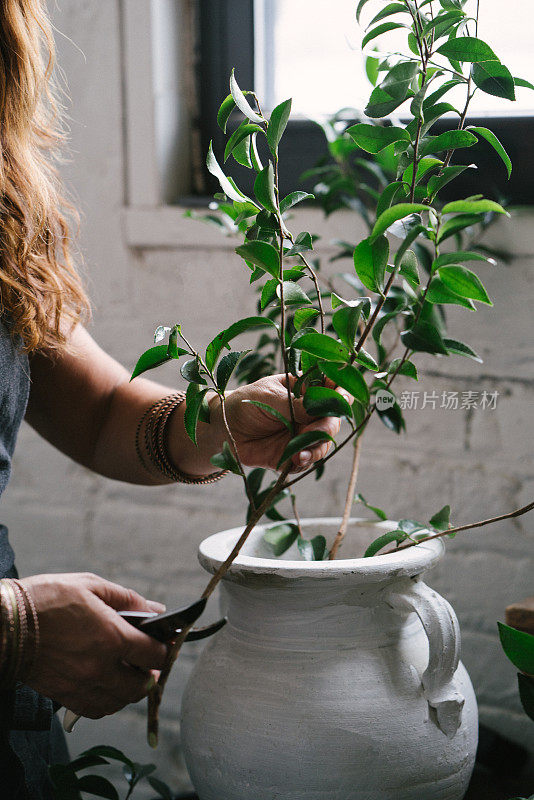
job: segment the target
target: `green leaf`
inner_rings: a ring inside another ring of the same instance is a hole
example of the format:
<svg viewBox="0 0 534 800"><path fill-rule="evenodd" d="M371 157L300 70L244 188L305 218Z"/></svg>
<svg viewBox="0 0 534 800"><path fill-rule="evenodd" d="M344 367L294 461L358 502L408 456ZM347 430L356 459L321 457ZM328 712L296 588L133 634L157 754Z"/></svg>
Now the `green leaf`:
<svg viewBox="0 0 534 800"><path fill-rule="evenodd" d="M79 771L96 766L100 766L109 764L109 761L100 756L94 755L83 755L83 754L69 762L68 767L74 771Z"/></svg>
<svg viewBox="0 0 534 800"><path fill-rule="evenodd" d="M197 358L193 358L183 363L180 368L180 372L182 376L186 381L201 384L206 384L206 381L200 370L201 368Z"/></svg>
<svg viewBox="0 0 534 800"><path fill-rule="evenodd" d="M354 306L344 306L338 309L332 316L332 323L335 331L343 343L351 350L354 348L355 339L358 331L358 326L361 314L362 304Z"/></svg>
<svg viewBox="0 0 534 800"><path fill-rule="evenodd" d="M504 98L515 102L515 86L514 79L508 68L498 61L484 61L486 62L473 64L471 71L472 78L477 87L487 94Z"/></svg>
<svg viewBox="0 0 534 800"><path fill-rule="evenodd" d="M471 358L479 363L483 363L483 360L466 344L456 340L448 338L444 338L444 343L449 353L452 354L459 355Z"/></svg>
<svg viewBox="0 0 534 800"><path fill-rule="evenodd" d="M441 13L429 20L424 26L422 33L424 37L428 36L431 32L437 28L434 38L435 40L446 33L453 25L462 19L466 15L458 9L454 9L445 13Z"/></svg>
<svg viewBox="0 0 534 800"><path fill-rule="evenodd" d="M316 430L306 432L298 435L293 438L286 447L277 466L278 469L288 460L301 451L307 449L320 442L334 442L334 439L324 431Z"/></svg>
<svg viewBox="0 0 534 800"><path fill-rule="evenodd" d="M369 118L381 118L389 115L404 102L404 98L393 98L380 87L376 87L373 91L364 112Z"/></svg>
<svg viewBox="0 0 534 800"><path fill-rule="evenodd" d="M425 157L420 160L417 168L415 185L417 185L429 171L443 164L443 160L433 157ZM413 163L411 163L403 173L403 181L408 184L411 184L413 175Z"/></svg>
<svg viewBox="0 0 534 800"><path fill-rule="evenodd" d="M296 238L293 245L285 252L285 256L289 257L297 255L302 252L306 252L313 249L313 240L311 234L308 232L300 232Z"/></svg>
<svg viewBox="0 0 534 800"><path fill-rule="evenodd" d="M477 143L477 139L473 134L466 130L454 130L447 131L435 137L430 137L420 150L419 155L421 157L429 154L451 149L463 148L472 146Z"/></svg>
<svg viewBox="0 0 534 800"><path fill-rule="evenodd" d="M323 535L318 535L309 540L303 538L300 535L297 540L298 549L304 560L313 561L321 561L324 559L326 551L326 539Z"/></svg>
<svg viewBox="0 0 534 800"><path fill-rule="evenodd" d="M230 137L226 145L224 156L225 163L236 147L247 137L254 133L263 132L263 129L257 125L249 123L244 123L235 130Z"/></svg>
<svg viewBox="0 0 534 800"><path fill-rule="evenodd" d="M394 29L405 28L408 26L402 23L388 22L382 24L371 30L365 35L362 41L362 49L371 41L375 38Z"/></svg>
<svg viewBox="0 0 534 800"><path fill-rule="evenodd" d="M481 62L498 60L497 57L490 47L483 41L475 37L465 36L466 37L451 38L437 49L437 53L441 54L447 58L462 62Z"/></svg>
<svg viewBox="0 0 534 800"><path fill-rule="evenodd" d="M267 317L256 316L242 319L234 323L216 336L208 346L206 350L206 356L205 361L207 368L211 371L215 365L224 347L228 345L237 336L249 330L272 327L277 328L276 323Z"/></svg>
<svg viewBox="0 0 534 800"><path fill-rule="evenodd" d="M373 512L380 520L385 521L388 517L385 511L377 507L370 505L366 500L360 492L355 495L354 501L360 503Z"/></svg>
<svg viewBox="0 0 534 800"><path fill-rule="evenodd" d="M141 779L153 773L156 769L156 765L152 764L141 764L134 761L133 769L126 765L123 767L123 771L128 783L136 785Z"/></svg>
<svg viewBox="0 0 534 800"><path fill-rule="evenodd" d="M520 699L524 710L531 720L534 720L534 681L531 677L518 673L518 682ZM529 800L533 800L533 796L531 796Z"/></svg>
<svg viewBox="0 0 534 800"><path fill-rule="evenodd" d="M502 144L492 131L487 128L478 126L470 126L466 129L472 131L485 139L490 144L500 157L505 165L507 170L508 178L510 178L512 170L512 163L510 158Z"/></svg>
<svg viewBox="0 0 534 800"><path fill-rule="evenodd" d="M254 205L252 201L236 187L234 182L227 177L218 163L213 151L212 141L210 143L206 161L206 165L209 172L217 178L224 194L229 198L237 202L248 202Z"/></svg>
<svg viewBox="0 0 534 800"><path fill-rule="evenodd" d="M400 141L410 141L409 133L404 129L396 127L385 127L378 125L371 125L362 123L351 126L346 131L358 145L362 149L366 152L376 154L392 143Z"/></svg>
<svg viewBox="0 0 534 800"><path fill-rule="evenodd" d="M383 534L376 539L369 545L364 554L364 558L373 557L382 549L389 544L395 542L399 544L407 538L407 534L399 529L390 531Z"/></svg>
<svg viewBox="0 0 534 800"><path fill-rule="evenodd" d="M227 124L232 112L236 106L234 99L230 93L223 101L219 109L217 117L217 122L220 128L226 133ZM246 91L242 94L249 95L253 93Z"/></svg>
<svg viewBox="0 0 534 800"><path fill-rule="evenodd" d="M133 766L133 761L121 751L113 746L107 745L97 745L85 750L81 755L83 756L94 755L118 761L131 767Z"/></svg>
<svg viewBox="0 0 534 800"><path fill-rule="evenodd" d="M279 556L288 550L295 541L300 532L297 525L293 523L283 523L283 524L271 526L264 532L263 539L272 547L275 556Z"/></svg>
<svg viewBox="0 0 534 800"><path fill-rule="evenodd" d="M458 265L450 265L439 268L439 275L445 286L460 296L479 301L489 305L493 305L483 285L477 275L465 267Z"/></svg>
<svg viewBox="0 0 534 800"><path fill-rule="evenodd" d="M274 108L271 114L267 131L267 140L272 153L274 154L277 152L278 146L287 125L291 111L292 100L288 99Z"/></svg>
<svg viewBox="0 0 534 800"><path fill-rule="evenodd" d="M238 464L230 448L229 444L225 441L223 444L222 452L211 457L210 462L220 470L228 470L237 475L241 475Z"/></svg>
<svg viewBox="0 0 534 800"><path fill-rule="evenodd" d="M297 331L301 330L302 328L307 326L310 321L319 315L319 310L312 308L303 308L297 310L294 315L293 323Z"/></svg>
<svg viewBox="0 0 534 800"><path fill-rule="evenodd" d="M468 169L476 169L476 165L472 164L470 165L456 165L447 167L442 170L442 174L435 176L431 176L428 182L427 187L428 194L431 199L432 200L441 189L459 175Z"/></svg>
<svg viewBox="0 0 534 800"><path fill-rule="evenodd" d="M527 88L534 90L534 85L529 81L521 78L515 77L514 76L514 80L515 86Z"/></svg>
<svg viewBox="0 0 534 800"><path fill-rule="evenodd" d="M249 400L247 399L242 401L243 403L247 403L255 406L266 412L280 421L290 432L292 428L291 423L285 416L268 404L259 401Z"/></svg>
<svg viewBox="0 0 534 800"><path fill-rule="evenodd" d="M457 213L465 213L469 214L478 213L500 213L509 216L511 215L498 203L488 199L481 199L475 200L465 199L451 202L445 205L442 210L442 214Z"/></svg>
<svg viewBox="0 0 534 800"><path fill-rule="evenodd" d="M301 202L307 200L311 200L316 199L314 195L307 192L301 191L294 191L287 195L280 203L280 211L282 214L286 212L291 208Z"/></svg>
<svg viewBox="0 0 534 800"><path fill-rule="evenodd" d="M394 203L395 199L399 193L405 194L404 185L402 181L396 181L387 185L380 196L377 204L376 211L377 218Z"/></svg>
<svg viewBox="0 0 534 800"><path fill-rule="evenodd" d="M318 365L322 373L328 378L333 381L336 386L340 386L346 390L357 400L365 406L367 406L369 399L369 389L360 371L350 364L341 367L331 362L321 361Z"/></svg>
<svg viewBox="0 0 534 800"><path fill-rule="evenodd" d="M437 257L432 264L432 270L435 270L441 267L450 264L460 264L465 261L478 261L489 262L495 265L495 261L484 254L473 251L455 251L455 252L443 254Z"/></svg>
<svg viewBox="0 0 534 800"><path fill-rule="evenodd" d="M197 425L202 407L208 388L202 389L197 383L189 383L186 394L186 409L184 415L184 426L187 434L193 443L197 445L196 436Z"/></svg>
<svg viewBox="0 0 534 800"><path fill-rule="evenodd" d="M262 206L273 213L277 213L277 204L275 190L275 181L273 163L269 162L268 166L259 172L254 183L254 194Z"/></svg>
<svg viewBox="0 0 534 800"><path fill-rule="evenodd" d="M354 250L354 264L356 273L363 284L367 288L373 291L380 291L383 287L384 276L389 254L389 243L385 236L373 232L373 236L360 242ZM383 214L387 214L399 206L394 206Z"/></svg>
<svg viewBox="0 0 534 800"><path fill-rule="evenodd" d="M119 800L119 795L113 784L105 778L97 775L86 775L78 778L78 788L79 790L107 800Z"/></svg>
<svg viewBox="0 0 534 800"><path fill-rule="evenodd" d="M417 264L417 258L413 250L407 250L402 259L399 270L399 274L401 274L412 288L416 289L420 283Z"/></svg>
<svg viewBox="0 0 534 800"><path fill-rule="evenodd" d="M374 358L365 350L362 347L357 354L353 356L355 362L363 366L367 369L374 371L378 371L379 366Z"/></svg>
<svg viewBox="0 0 534 800"><path fill-rule="evenodd" d="M498 626L501 644L506 655L511 662L521 671L530 675L534 675L534 635L518 630L498 621Z"/></svg>
<svg viewBox="0 0 534 800"><path fill-rule="evenodd" d="M392 97L398 99L405 99L411 83L418 72L419 68L418 64L410 61L397 64L389 69L384 80L379 86Z"/></svg>
<svg viewBox="0 0 534 800"><path fill-rule="evenodd" d="M367 29L382 19L395 14L400 13L406 13L407 9L402 3L394 2L395 3L390 3L384 8L376 14L367 27Z"/></svg>
<svg viewBox="0 0 534 800"><path fill-rule="evenodd" d="M244 351L231 352L222 357L218 365L216 375L216 382L218 389L223 393L234 371L241 360L251 351L249 350Z"/></svg>
<svg viewBox="0 0 534 800"><path fill-rule="evenodd" d="M360 21L360 17L362 10L365 5L369 0L359 0L359 1L356 12L356 19L359 24Z"/></svg>
<svg viewBox="0 0 534 800"><path fill-rule="evenodd" d="M147 780L152 788L159 793L161 800L174 800L174 796L171 790L168 785L156 777L150 776Z"/></svg>
<svg viewBox="0 0 534 800"><path fill-rule="evenodd" d="M60 764L50 765L48 769L49 776L54 790L53 794L54 800L82 800L78 787L78 780L70 764L66 765Z"/></svg>
<svg viewBox="0 0 534 800"><path fill-rule="evenodd" d="M376 411L381 421L385 426L389 430L399 434L405 429L405 424L400 407L396 401L394 404L389 406L386 408L377 408Z"/></svg>
<svg viewBox="0 0 534 800"><path fill-rule="evenodd" d="M437 512L437 513L433 515L429 521L429 524L436 530L441 532L447 530L450 526L450 505L446 505Z"/></svg>
<svg viewBox="0 0 534 800"><path fill-rule="evenodd" d="M474 311L476 308L472 301L457 294L449 289L440 279L436 274L431 281L425 297L426 301L435 304L449 304L458 305Z"/></svg>
<svg viewBox="0 0 534 800"><path fill-rule="evenodd" d="M411 229L396 253L395 258L395 266L400 267L405 260L407 252L413 252L408 249L420 235L426 231L426 226L418 224Z"/></svg>
<svg viewBox="0 0 534 800"><path fill-rule="evenodd" d="M399 203L384 211L378 218L373 228L370 241L374 241L380 236L395 222L416 213L429 210L429 206L419 203Z"/></svg>
<svg viewBox="0 0 534 800"><path fill-rule="evenodd" d="M336 362L340 362L344 363L349 360L350 354L346 346L327 335L316 332L305 333L294 342L294 346L298 349L306 352L321 359Z"/></svg>
<svg viewBox="0 0 534 800"><path fill-rule="evenodd" d="M417 370L414 364L410 361L406 360L401 364L401 359L396 357L390 364L388 370L388 374L397 374L406 376L411 378L418 381L418 375ZM397 372L397 367L398 369L400 363L401 365Z"/></svg>
<svg viewBox="0 0 534 800"><path fill-rule="evenodd" d="M440 334L436 327L430 323L420 320L414 327L401 333L401 340L406 347L417 352L427 352L435 354L439 354L448 355L448 351Z"/></svg>
<svg viewBox="0 0 534 800"><path fill-rule="evenodd" d="M372 56L368 56L365 60L365 68L368 79L372 86L376 86L379 74L379 59Z"/></svg>
<svg viewBox="0 0 534 800"><path fill-rule="evenodd" d="M464 215L458 215L448 220L441 226L437 238L437 242L440 243L446 239L455 235L466 228L471 227L480 223L480 217L475 214L468 214Z"/></svg>
<svg viewBox="0 0 534 800"><path fill-rule="evenodd" d="M155 368L173 359L168 354L168 346L165 344L155 346L144 352L140 357L132 373L130 380L131 381L142 373Z"/></svg>
<svg viewBox="0 0 534 800"><path fill-rule="evenodd" d="M294 305L311 304L311 300L301 288L298 284L291 281L284 281L283 284L284 301L285 305ZM277 285L277 292L278 296L281 296L280 285Z"/></svg>
<svg viewBox="0 0 534 800"><path fill-rule="evenodd" d="M246 99L244 94L238 85L235 76L235 70L232 70L230 78L230 91L236 105L243 114L250 120L255 123L260 123L265 122L264 118L254 111Z"/></svg>
<svg viewBox="0 0 534 800"><path fill-rule="evenodd" d="M280 271L280 258L279 251L270 243L259 240L248 241L236 248L235 252L242 257L245 261L250 262L274 277L278 279Z"/></svg>
<svg viewBox="0 0 534 800"><path fill-rule="evenodd" d="M304 408L309 415L322 417L331 416L352 418L352 409L346 399L333 389L319 386L309 386L306 391L303 400Z"/></svg>

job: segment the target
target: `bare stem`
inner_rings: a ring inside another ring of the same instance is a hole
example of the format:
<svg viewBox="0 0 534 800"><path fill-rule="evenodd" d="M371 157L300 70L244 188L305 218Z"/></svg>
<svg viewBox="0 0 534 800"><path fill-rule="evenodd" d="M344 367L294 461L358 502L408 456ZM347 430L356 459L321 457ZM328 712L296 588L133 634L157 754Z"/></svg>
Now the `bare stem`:
<svg viewBox="0 0 534 800"><path fill-rule="evenodd" d="M325 332L325 316L319 284L318 277L315 271L304 256L302 254L298 254L309 272L315 288L320 312L321 332L323 335Z"/></svg>
<svg viewBox="0 0 534 800"><path fill-rule="evenodd" d="M297 508L296 497L294 493L290 492L290 496L293 513L299 532L300 536L303 536L300 516Z"/></svg>
<svg viewBox="0 0 534 800"><path fill-rule="evenodd" d="M358 474L361 443L361 436L355 440L353 458L351 472L342 521L329 554L329 559L334 560L346 534L350 517L352 507L354 500L354 495Z"/></svg>
<svg viewBox="0 0 534 800"><path fill-rule="evenodd" d="M396 270L393 270L384 289L384 291L379 300L362 334L355 347L355 352L359 353L369 335L384 304L392 285L396 275Z"/></svg>
<svg viewBox="0 0 534 800"><path fill-rule="evenodd" d="M224 393L220 393L222 418L224 426L232 447L233 453L239 468L241 476L244 482L245 489L251 508L255 509L255 501L248 482L235 440L228 422L226 411L226 403Z"/></svg>
<svg viewBox="0 0 534 800"><path fill-rule="evenodd" d="M408 542L394 549L386 552L397 552L422 543L435 539L440 538L463 531L481 527L508 519L515 518L527 513L534 509L534 502L530 502L529 504L513 511L495 517L445 530L414 541Z"/></svg>

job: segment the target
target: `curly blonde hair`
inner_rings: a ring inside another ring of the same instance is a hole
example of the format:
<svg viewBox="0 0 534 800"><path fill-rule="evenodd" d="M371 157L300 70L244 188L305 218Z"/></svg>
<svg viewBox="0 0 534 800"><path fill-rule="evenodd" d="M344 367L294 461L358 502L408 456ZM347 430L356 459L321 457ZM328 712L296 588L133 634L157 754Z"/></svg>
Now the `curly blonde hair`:
<svg viewBox="0 0 534 800"><path fill-rule="evenodd" d="M64 198L60 181L54 165L63 138L58 111L50 81L55 55L51 24L42 0L0 0L0 314L8 319L12 334L21 336L26 352L44 349L55 351L64 348L69 331L89 313L89 303L72 260L71 224L76 216L74 209Z"/></svg>

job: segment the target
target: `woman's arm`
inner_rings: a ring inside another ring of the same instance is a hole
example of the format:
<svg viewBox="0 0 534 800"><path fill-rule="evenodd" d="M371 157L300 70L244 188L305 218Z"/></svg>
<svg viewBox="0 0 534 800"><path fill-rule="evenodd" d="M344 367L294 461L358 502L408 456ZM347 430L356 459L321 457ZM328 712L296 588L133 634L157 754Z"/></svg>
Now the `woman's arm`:
<svg viewBox="0 0 534 800"><path fill-rule="evenodd" d="M165 476L155 477L140 463L135 446L135 431L146 409L159 399L171 393L173 389L141 377L130 383L128 371L102 350L82 327L78 326L73 333L70 351L51 358L44 354L36 354L31 361L31 389L27 415L28 422L54 446L79 463L107 477L139 484L169 483ZM228 394L227 417L244 465L275 468L290 437L286 428L270 415L243 400L261 400L289 417L287 393L284 376L273 376L239 388ZM185 402L174 411L168 423L170 460L181 472L197 476L215 472L210 457L220 451L226 438L219 398L214 392L209 401L211 416L210 424L198 423L197 448L186 435L183 419ZM301 400L295 400L295 413L299 432L316 429L324 430L334 436L339 430L339 419L318 419L307 416ZM326 454L327 444L322 444L294 457L295 468L308 465Z"/></svg>

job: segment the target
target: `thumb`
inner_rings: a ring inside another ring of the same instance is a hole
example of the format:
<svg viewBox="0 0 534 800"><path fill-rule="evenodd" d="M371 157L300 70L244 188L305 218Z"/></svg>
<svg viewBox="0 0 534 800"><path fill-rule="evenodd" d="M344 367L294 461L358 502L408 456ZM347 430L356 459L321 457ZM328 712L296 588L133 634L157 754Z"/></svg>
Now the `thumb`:
<svg viewBox="0 0 534 800"><path fill-rule="evenodd" d="M157 602L148 600L133 590L103 579L101 579L95 585L91 586L91 591L102 600L105 604L118 611L124 611L129 610L150 611L161 613L165 611L165 606Z"/></svg>

